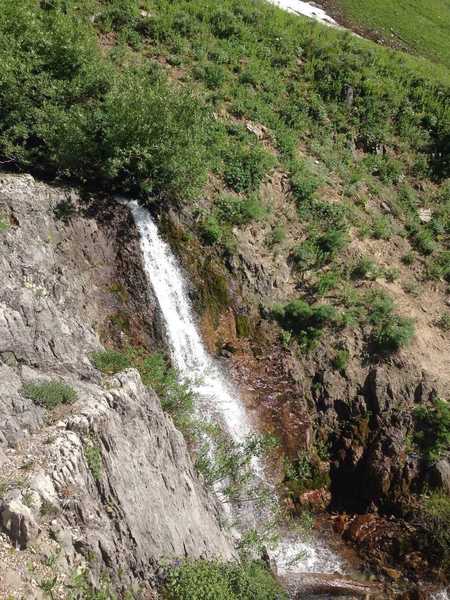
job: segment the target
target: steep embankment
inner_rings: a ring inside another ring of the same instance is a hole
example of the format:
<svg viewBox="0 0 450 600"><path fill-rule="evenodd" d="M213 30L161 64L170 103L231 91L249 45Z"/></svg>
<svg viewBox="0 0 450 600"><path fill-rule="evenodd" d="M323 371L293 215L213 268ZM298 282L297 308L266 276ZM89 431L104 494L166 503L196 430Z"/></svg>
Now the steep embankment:
<svg viewBox="0 0 450 600"><path fill-rule="evenodd" d="M210 350L220 355L246 393L255 421L282 439L274 468L292 515L304 518L309 500L344 512L336 520L336 528L361 548L375 570L396 591L415 586L418 576L444 582L448 571L449 344L450 218L450 125L448 71L428 61L389 51L345 33L292 16L264 2L176 0L43 3L0 1L0 40L1 162L14 169L31 169L47 176L71 177L85 186L133 193L157 213L193 282L192 292ZM122 304L110 320L106 340L126 353L128 344L139 344L141 338L134 339L132 315L122 315ZM348 519L345 513L356 510L366 514ZM1 217L0 230L8 229L8 219Z"/></svg>
<svg viewBox="0 0 450 600"><path fill-rule="evenodd" d="M115 335L155 347L154 305L142 273L135 229L127 209L96 201L95 219L76 193L66 188L52 188L34 181L30 176L2 176L0 180L0 212L7 226L1 233L0 364L0 518L3 532L0 541L0 596L35 598L81 593L87 585L80 578L76 584L71 579L84 570L97 581L103 572L118 590L155 589L160 561L183 557L232 557L232 547L226 533L220 528L216 506L199 483L181 434L163 413L157 396L143 385L137 372L131 370L113 378L102 378L92 365L89 354L102 349L100 339L112 339ZM27 386L49 382L67 385L76 395L70 402L52 406L52 395L28 400ZM11 543L22 551L10 554Z"/></svg>

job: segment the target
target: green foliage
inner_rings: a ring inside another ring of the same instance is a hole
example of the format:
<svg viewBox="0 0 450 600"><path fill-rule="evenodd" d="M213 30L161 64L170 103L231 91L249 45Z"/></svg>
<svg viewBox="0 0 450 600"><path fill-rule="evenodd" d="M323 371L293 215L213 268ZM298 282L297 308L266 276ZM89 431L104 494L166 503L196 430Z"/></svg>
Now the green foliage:
<svg viewBox="0 0 450 600"><path fill-rule="evenodd" d="M202 433L206 434L207 440L197 449L196 468L202 475L206 483L210 486L221 484L221 492L227 499L236 500L244 493L256 495L264 491L259 489L247 489L248 485L253 484L254 476L249 466L254 458L266 456L269 451L278 445L278 441L275 437L267 436L250 435L242 442L235 442L217 426L205 425L202 429ZM211 447L215 449L211 453Z"/></svg>
<svg viewBox="0 0 450 600"><path fill-rule="evenodd" d="M330 270L320 274L317 281L314 286L314 290L316 294L320 297L324 296L329 292L337 287L341 281L341 276L338 272Z"/></svg>
<svg viewBox="0 0 450 600"><path fill-rule="evenodd" d="M22 394L37 404L50 410L60 405L73 403L77 398L77 393L71 386L60 381L52 380L52 381L28 383L23 386L22 390Z"/></svg>
<svg viewBox="0 0 450 600"><path fill-rule="evenodd" d="M301 346L306 350L312 349L320 339L324 326L331 325L338 323L338 316L335 308L328 304L324 304L313 306L301 299L297 299L290 302L285 305L278 305L273 308L272 315L284 329L295 334Z"/></svg>
<svg viewBox="0 0 450 600"><path fill-rule="evenodd" d="M0 125L0 157L14 166L70 176L80 181L95 180L97 185L113 186L154 196L189 197L195 194L203 184L206 174L204 113L196 99L187 90L175 90L160 76L154 76L147 67L135 67L121 71L98 49L94 29L88 18L81 18L71 1L66 9L59 7L43 11L37 2L21 0L13 5L6 0L2 0L0 14L0 59L3 66L0 76L0 103L3 107ZM136 15L137 3L118 1L108 5L107 11L113 25L127 17L130 9Z"/></svg>
<svg viewBox="0 0 450 600"><path fill-rule="evenodd" d="M186 560L179 565L168 569L165 589L168 600L282 600L287 596L264 565L260 562L228 563L223 563L201 560L192 561Z"/></svg>
<svg viewBox="0 0 450 600"><path fill-rule="evenodd" d="M403 264L407 266L411 266L415 261L415 256L413 252L408 252L407 254L403 255L401 259Z"/></svg>
<svg viewBox="0 0 450 600"><path fill-rule="evenodd" d="M329 473L321 468L320 461L316 455L311 455L306 452L299 452L295 460L284 460L284 466L285 484L293 495L297 496L308 490L317 489L329 486L330 482Z"/></svg>
<svg viewBox="0 0 450 600"><path fill-rule="evenodd" d="M396 0L395 4L387 0L369 0L363 3L358 0L338 0L337 6L343 10L346 18L365 28L376 30L379 36L387 40L392 39L393 43L403 45L416 54L417 53L442 63L450 68L450 44L447 36L450 26L450 18L446 0L430 0L425 4L420 0Z"/></svg>
<svg viewBox="0 0 450 600"><path fill-rule="evenodd" d="M448 495L442 492L435 492L422 498L421 505L414 515L414 523L418 528L417 538L424 551L426 551L429 558L433 562L441 565L445 573L450 567L450 531L448 524L450 521L450 499Z"/></svg>
<svg viewBox="0 0 450 600"><path fill-rule="evenodd" d="M392 227L390 219L386 216L379 216L374 219L372 226L372 236L376 239L388 240L392 236L393 230L392 232Z"/></svg>
<svg viewBox="0 0 450 600"><path fill-rule="evenodd" d="M118 373L132 366L131 365L128 355L124 352L112 350L106 350L104 351L92 353L90 357L95 367L104 373L110 375Z"/></svg>
<svg viewBox="0 0 450 600"><path fill-rule="evenodd" d="M374 329L372 333L374 342L379 350L389 352L397 351L402 347L408 345L411 341L415 334L415 330L414 323L411 319L402 317L398 315L392 315L382 320Z"/></svg>
<svg viewBox="0 0 450 600"><path fill-rule="evenodd" d="M344 248L348 241L347 233L343 230L337 229L330 229L322 234L313 234L293 250L293 257L297 268L301 271L306 271L323 266L333 259L337 253L338 253Z"/></svg>
<svg viewBox="0 0 450 600"><path fill-rule="evenodd" d="M276 225L271 231L269 235L267 240L269 247L273 248L275 246L279 244L284 241L286 237L286 233L285 228L281 225Z"/></svg>
<svg viewBox="0 0 450 600"><path fill-rule="evenodd" d="M450 404L444 400L436 399L432 407L420 406L416 408L414 412L415 422L415 429L414 440L428 461L431 462L438 460L444 454L450 450Z"/></svg>
<svg viewBox="0 0 450 600"><path fill-rule="evenodd" d="M436 321L436 326L440 328L441 330L446 332L450 331L450 313L446 313L442 314L440 318Z"/></svg>
<svg viewBox="0 0 450 600"><path fill-rule="evenodd" d="M237 144L228 149L225 155L224 176L225 183L236 192L250 192L257 191L265 175L274 163L274 158L258 145Z"/></svg>
<svg viewBox="0 0 450 600"><path fill-rule="evenodd" d="M342 349L341 350L337 350L335 356L333 360L333 365L335 369L344 374L348 365L350 356L348 350Z"/></svg>
<svg viewBox="0 0 450 600"><path fill-rule="evenodd" d="M356 261L351 270L350 276L354 279L364 279L375 280L380 274L380 270L376 263L371 259L367 257L362 257Z"/></svg>
<svg viewBox="0 0 450 600"><path fill-rule="evenodd" d="M290 165L290 180L292 192L299 206L308 201L312 200L317 189L318 189L320 181L315 175L310 172L305 164L298 162L292 162Z"/></svg>
<svg viewBox="0 0 450 600"><path fill-rule="evenodd" d="M251 221L260 220L266 214L266 210L263 206L260 198L258 194L251 194L245 197L229 195L222 195L216 202L217 213L221 221L234 225L243 225Z"/></svg>
<svg viewBox="0 0 450 600"><path fill-rule="evenodd" d="M8 230L9 228L9 224L5 219L0 217L0 233L2 233Z"/></svg>
<svg viewBox="0 0 450 600"><path fill-rule="evenodd" d="M166 361L162 354L158 353L151 354L141 348L129 347L121 351L108 350L91 354L91 359L95 366L104 373L110 375L115 374L129 368L137 369L145 386L151 387L159 397L162 408L171 415L176 426L188 434L191 418L193 411L194 395L188 382L179 382L177 372L168 366Z"/></svg>
<svg viewBox="0 0 450 600"><path fill-rule="evenodd" d="M205 243L212 245L218 243L222 240L224 233L223 228L214 215L209 215L201 222L200 227L200 232L201 236Z"/></svg>
<svg viewBox="0 0 450 600"><path fill-rule="evenodd" d="M88 441L84 446L84 453L87 464L90 470L93 477L96 481L100 480L102 472L102 455L101 450L98 446L94 445L92 441Z"/></svg>

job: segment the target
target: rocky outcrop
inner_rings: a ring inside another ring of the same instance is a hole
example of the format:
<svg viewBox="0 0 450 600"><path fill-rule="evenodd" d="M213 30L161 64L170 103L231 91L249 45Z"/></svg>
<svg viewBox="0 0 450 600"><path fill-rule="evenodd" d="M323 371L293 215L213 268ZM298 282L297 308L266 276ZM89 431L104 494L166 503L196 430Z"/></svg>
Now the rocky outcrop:
<svg viewBox="0 0 450 600"><path fill-rule="evenodd" d="M4 175L0 177L0 213L7 226L0 234L0 403L0 596L18 592L28 598L42 598L35 572L40 570L62 590L75 570L85 567L96 582L104 571L117 590L155 589L161 562L186 557L231 557L233 553L231 539L220 523L219 508L198 480L184 439L164 413L155 394L144 386L134 369L104 380L88 358L91 352L103 349L102 342L143 344L151 348L161 347L161 329L152 297L142 271L137 233L126 206L97 198L95 202L81 198L71 189L49 187L28 176ZM53 379L65 382L76 391L77 401L49 411L23 396L23 384ZM20 549L15 567L8 558L7 542Z"/></svg>

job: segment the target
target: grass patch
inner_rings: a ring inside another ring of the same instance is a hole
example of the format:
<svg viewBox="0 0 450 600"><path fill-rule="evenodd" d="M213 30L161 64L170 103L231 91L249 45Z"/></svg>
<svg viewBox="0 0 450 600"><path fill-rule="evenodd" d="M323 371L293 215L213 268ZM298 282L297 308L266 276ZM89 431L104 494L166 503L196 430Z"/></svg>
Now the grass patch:
<svg viewBox="0 0 450 600"><path fill-rule="evenodd" d="M391 39L398 45L442 64L450 69L450 43L448 33L450 29L450 15L448 2L444 0L429 0L425 3L420 0L397 0L393 3L389 0L368 0L363 3L357 0L337 0L336 4L343 9L345 16L353 22L365 28L375 30L386 38Z"/></svg>
<svg viewBox="0 0 450 600"><path fill-rule="evenodd" d="M77 398L77 392L69 385L59 381L53 380L54 381L38 382L25 384L22 389L22 393L25 397L30 399L38 405L50 410L55 408L60 405L69 404L73 403Z"/></svg>

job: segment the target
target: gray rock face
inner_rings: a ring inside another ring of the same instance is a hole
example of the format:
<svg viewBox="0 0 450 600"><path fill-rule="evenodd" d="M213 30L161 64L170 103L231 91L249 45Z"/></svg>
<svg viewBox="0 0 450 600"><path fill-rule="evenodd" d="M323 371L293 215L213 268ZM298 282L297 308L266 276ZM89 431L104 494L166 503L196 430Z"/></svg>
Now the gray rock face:
<svg viewBox="0 0 450 600"><path fill-rule="evenodd" d="M447 459L441 459L433 466L430 475L431 484L437 487L440 487L450 495L450 461Z"/></svg>
<svg viewBox="0 0 450 600"><path fill-rule="evenodd" d="M19 490L11 490L0 502L0 521L4 530L5 530L16 547L24 550L38 534L38 527L33 513L32 506L28 506L24 503L25 497L21 494Z"/></svg>
<svg viewBox="0 0 450 600"><path fill-rule="evenodd" d="M58 496L65 499L65 518L70 526L78 529L77 540L93 551L100 549L102 560L115 573L125 570L138 580L148 580L157 561L161 558L231 556L231 547L226 535L218 525L218 510L213 501L205 493L197 479L182 436L162 411L157 397L144 387L137 372L129 370L112 378L108 383L108 391L85 383L80 391L84 405L65 422L65 427L56 438L48 455L49 469ZM87 447L95 448L101 462L98 472L93 472Z"/></svg>
<svg viewBox="0 0 450 600"><path fill-rule="evenodd" d="M229 534L220 525L219 508L198 480L183 438L163 411L155 394L144 387L137 372L131 370L104 381L88 359L91 352L103 349L102 342L142 343L154 349L161 343L161 329L152 297L141 268L138 236L127 208L96 200L94 210L82 203L74 191L48 187L27 176L0 175L0 214L10 227L0 233L0 461L0 528L19 549L60 548L58 568L69 577L71 570L87 564L95 580L106 568L117 587L139 586L153 589L162 558L233 556ZM77 402L48 413L20 393L25 382L58 378L77 390ZM14 570L14 565L2 564L2 539L0 534L0 573ZM26 596L38 599L40 593L36 588ZM59 218L63 206L71 208Z"/></svg>

